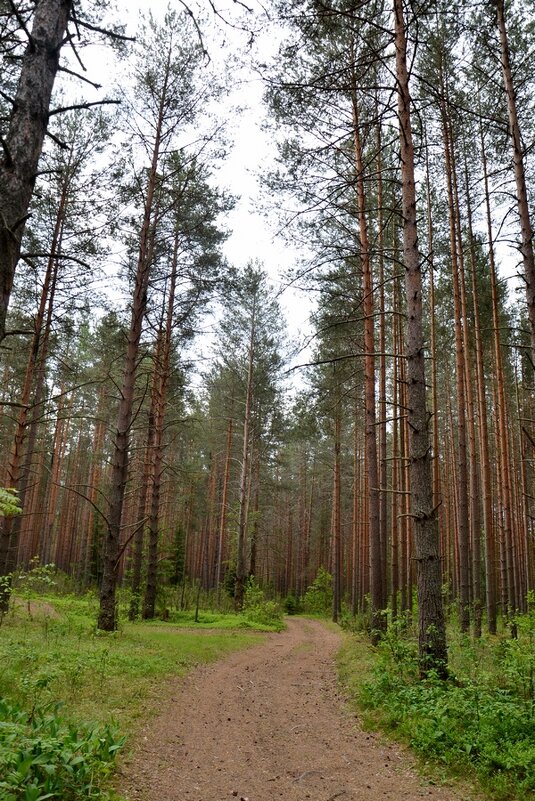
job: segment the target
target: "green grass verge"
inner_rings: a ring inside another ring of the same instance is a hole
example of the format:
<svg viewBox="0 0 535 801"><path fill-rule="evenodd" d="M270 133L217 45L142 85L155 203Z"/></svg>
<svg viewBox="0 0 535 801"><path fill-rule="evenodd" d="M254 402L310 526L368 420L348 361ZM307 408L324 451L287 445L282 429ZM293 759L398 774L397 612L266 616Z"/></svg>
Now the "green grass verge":
<svg viewBox="0 0 535 801"><path fill-rule="evenodd" d="M382 729L409 746L423 759L435 778L460 777L475 784L487 797L501 801L527 801L535 796L535 709L533 680L535 665L535 649L531 623L527 619L520 623L519 639L515 641L505 637L485 637L477 641L450 631L449 644L451 679L445 682L433 677L421 682L417 677L416 645L413 639L394 631L389 633L382 644L375 650L361 634L349 638L339 656L339 674L351 701L362 712L364 725L369 728Z"/></svg>
<svg viewBox="0 0 535 801"><path fill-rule="evenodd" d="M0 801L39 801L44 798L79 799L108 797L100 782L109 774L115 752L123 743L122 736L132 733L166 693L165 679L186 674L194 665L213 661L233 651L256 643L261 635L237 627L238 616L201 613L201 623L195 624L185 615L181 625L195 626L203 631L179 628L177 622L123 623L118 632L107 634L95 631L95 601L89 597L85 599L54 597L45 599L30 599L30 618L26 600L4 618L0 632Z"/></svg>
<svg viewBox="0 0 535 801"><path fill-rule="evenodd" d="M284 627L282 621L274 621L270 623L258 622L253 617L249 617L246 611L244 614L220 613L201 610L198 615L199 620L195 621L195 613L191 611L170 611L168 620L164 623L195 629L220 629L225 630L238 629L267 632L281 631ZM162 625L162 621L157 620L148 625Z"/></svg>

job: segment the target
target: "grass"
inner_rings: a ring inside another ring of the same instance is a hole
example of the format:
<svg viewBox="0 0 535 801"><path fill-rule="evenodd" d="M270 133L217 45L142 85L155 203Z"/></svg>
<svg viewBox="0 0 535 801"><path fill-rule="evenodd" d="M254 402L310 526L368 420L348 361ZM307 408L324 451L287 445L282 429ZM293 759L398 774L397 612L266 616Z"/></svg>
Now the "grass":
<svg viewBox="0 0 535 801"><path fill-rule="evenodd" d="M46 610L51 603L59 617L40 611L29 620L25 607L18 607L5 618L0 630L0 659L3 667L0 679L0 695L27 707L42 702L61 701L66 714L74 719L119 723L123 731L130 731L134 722L146 711L148 701L155 700L161 692L160 680L172 676L182 676L198 663L214 661L230 652L257 643L259 635L251 631L236 630L236 616L203 614L197 627L204 630L202 634L179 628L175 622L123 623L119 631L111 634L99 632L95 629L94 603L92 599L62 598L46 598ZM185 615L183 625L194 625Z"/></svg>
<svg viewBox="0 0 535 801"><path fill-rule="evenodd" d="M281 630L281 626L273 624L267 624L256 622L250 619L245 616L231 613L220 613L201 610L199 611L197 623L195 620L195 613L192 611L174 611L170 612L167 624L195 629L220 629L224 630L237 629L270 632ZM151 625L161 625L161 621L154 621Z"/></svg>
<svg viewBox="0 0 535 801"><path fill-rule="evenodd" d="M373 648L362 634L348 638L339 656L339 674L351 701L361 711L366 727L384 730L413 749L437 778L461 777L472 782L490 798L499 801L529 801L535 794L535 702L533 680L535 673L535 618L531 615L518 620L519 640L511 640L505 632L499 637L487 636L475 641L451 628L449 634L450 680L443 681L432 676L424 682L417 679L416 644L410 633L392 629L378 648Z"/></svg>
<svg viewBox="0 0 535 801"><path fill-rule="evenodd" d="M123 735L131 735L168 692L165 680L184 675L196 664L214 661L233 651L255 644L262 635L250 629L270 629L250 622L240 626L240 616L201 612L199 623L194 624L192 613L173 616L172 622L122 623L119 631L110 634L99 632L95 629L96 603L93 597L82 598L55 596L16 603L0 627L0 801L31 801L43 798L82 799L111 797L103 784L109 774L116 751L123 745Z"/></svg>

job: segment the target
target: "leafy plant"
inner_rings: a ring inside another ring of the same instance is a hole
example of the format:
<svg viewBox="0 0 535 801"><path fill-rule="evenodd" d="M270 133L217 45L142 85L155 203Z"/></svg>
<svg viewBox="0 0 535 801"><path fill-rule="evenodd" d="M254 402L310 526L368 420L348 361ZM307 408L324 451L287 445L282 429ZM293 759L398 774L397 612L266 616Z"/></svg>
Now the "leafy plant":
<svg viewBox="0 0 535 801"><path fill-rule="evenodd" d="M289 615L293 615L298 614L300 606L299 601L294 595L290 593L284 600L284 606L285 612Z"/></svg>
<svg viewBox="0 0 535 801"><path fill-rule="evenodd" d="M20 514L22 511L17 493L17 490L10 488L6 488L0 487L0 516L7 517L11 517Z"/></svg>
<svg viewBox="0 0 535 801"><path fill-rule="evenodd" d="M0 699L0 797L5 801L42 801L47 798L60 798L64 801L105 798L99 782L109 773L117 752L125 742L113 726L73 725L62 718L60 704L34 708L29 712L14 704Z"/></svg>
<svg viewBox="0 0 535 801"><path fill-rule="evenodd" d="M244 595L244 617L250 621L264 625L274 626L280 629L283 627L282 610L278 602L266 599L263 591L258 584L252 575L247 582Z"/></svg>
<svg viewBox="0 0 535 801"><path fill-rule="evenodd" d="M533 638L535 620L531 613L517 618L518 640L490 638L473 641L465 635L450 635L452 675L448 682L431 674L423 681L419 680L416 641L400 626L391 628L373 654L373 666L362 669L360 650L364 647L355 641L343 657L347 664L342 667L349 690L373 723L393 732L421 755L456 772L471 772L478 778L490 797L504 801L527 801L535 792L535 712L533 694L533 676L535 661Z"/></svg>
<svg viewBox="0 0 535 801"><path fill-rule="evenodd" d="M303 608L306 613L324 616L329 616L332 608L332 576L322 566L318 570L316 577L312 584L308 587L303 600Z"/></svg>

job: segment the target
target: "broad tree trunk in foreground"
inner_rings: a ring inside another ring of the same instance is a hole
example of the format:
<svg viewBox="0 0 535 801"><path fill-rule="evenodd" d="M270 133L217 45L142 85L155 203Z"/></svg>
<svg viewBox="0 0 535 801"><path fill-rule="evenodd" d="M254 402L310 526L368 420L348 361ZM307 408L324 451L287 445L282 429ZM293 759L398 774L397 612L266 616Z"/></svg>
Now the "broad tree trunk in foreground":
<svg viewBox="0 0 535 801"><path fill-rule="evenodd" d="M58 70L60 50L64 41L72 0L41 0L36 5L30 41L22 60L22 65L7 136L2 144L3 152L0 161L0 342L4 338L6 317L23 235L48 122L49 108L54 81Z"/></svg>
<svg viewBox="0 0 535 801"><path fill-rule="evenodd" d="M406 34L402 0L394 0L396 65L402 182L403 253L406 275L407 316L406 333L407 380L411 498L411 513L413 524L419 607L419 663L422 676L434 669L444 678L447 673L447 654L444 617L441 590L441 573L437 511L433 504L432 468L425 380L421 261L418 244L414 160L410 105L409 78L407 66Z"/></svg>

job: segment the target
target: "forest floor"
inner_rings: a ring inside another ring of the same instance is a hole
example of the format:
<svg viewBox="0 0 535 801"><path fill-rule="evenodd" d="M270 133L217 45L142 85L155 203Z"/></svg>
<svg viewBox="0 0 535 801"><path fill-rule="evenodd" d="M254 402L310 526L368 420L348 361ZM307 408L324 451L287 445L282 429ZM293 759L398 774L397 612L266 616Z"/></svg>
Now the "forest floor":
<svg viewBox="0 0 535 801"><path fill-rule="evenodd" d="M140 730L130 758L122 761L118 791L133 801L258 801L306 801L399 801L425 798L429 801L468 801L467 793L428 783L417 773L415 762L405 750L363 730L345 702L337 683L335 657L342 643L341 634L317 620L289 618L287 631L267 636L260 645L232 654L217 663L196 668L187 678L171 682L168 697L162 701L161 711Z"/></svg>

